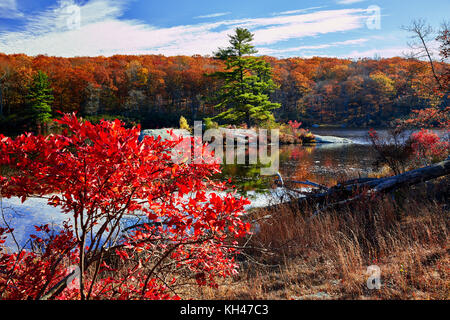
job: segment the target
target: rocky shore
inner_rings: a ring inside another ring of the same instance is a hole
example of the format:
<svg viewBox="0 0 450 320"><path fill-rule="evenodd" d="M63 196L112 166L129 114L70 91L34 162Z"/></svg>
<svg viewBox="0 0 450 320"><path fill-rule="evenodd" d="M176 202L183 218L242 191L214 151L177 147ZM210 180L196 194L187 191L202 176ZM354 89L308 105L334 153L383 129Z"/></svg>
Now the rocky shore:
<svg viewBox="0 0 450 320"><path fill-rule="evenodd" d="M153 137L161 136L162 139L167 139L171 137L168 133L168 130L173 130L173 134L179 136L188 137L192 134L189 131L181 129L149 129L141 131L140 140L142 140L144 136L155 136ZM308 144L350 144L355 143L351 140L346 138L337 137L333 136L328 136L314 135L314 139ZM285 134L282 138L280 134L280 144L297 144L295 137L292 136L292 140ZM238 141L245 142L249 137L241 133L233 133L234 138ZM221 129L223 132L223 136L228 133L230 129ZM267 138L270 140L270 133Z"/></svg>

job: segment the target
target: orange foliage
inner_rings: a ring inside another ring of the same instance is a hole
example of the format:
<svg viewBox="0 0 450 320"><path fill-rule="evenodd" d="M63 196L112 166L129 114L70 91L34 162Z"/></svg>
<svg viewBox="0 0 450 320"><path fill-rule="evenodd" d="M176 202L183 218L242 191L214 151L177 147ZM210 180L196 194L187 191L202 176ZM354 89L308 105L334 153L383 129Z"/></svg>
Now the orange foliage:
<svg viewBox="0 0 450 320"><path fill-rule="evenodd" d="M76 111L86 116L107 114L128 116L138 120L146 127L175 125L182 114L190 120L203 118L214 114L212 97L221 84L218 80L204 75L223 69L222 62L211 57L195 56L181 56L167 57L158 55L60 58L40 55L32 57L21 54L10 55L0 54L0 88L3 97L1 117L19 113L24 108L27 89L34 73L41 70L49 76L55 99L52 107L55 113ZM300 120L307 126L315 123L334 124L338 123L353 126L379 126L401 117L406 117L414 110L422 110L431 106L438 108L444 103L442 94L433 89L433 78L428 68L418 60L397 58L374 60L367 59L355 60L316 57L309 59L297 58L279 59L272 57L263 57L272 65L274 79L279 86L270 99L283 105L275 114L277 120L284 122L290 119ZM447 63L437 63L438 68L448 68Z"/></svg>

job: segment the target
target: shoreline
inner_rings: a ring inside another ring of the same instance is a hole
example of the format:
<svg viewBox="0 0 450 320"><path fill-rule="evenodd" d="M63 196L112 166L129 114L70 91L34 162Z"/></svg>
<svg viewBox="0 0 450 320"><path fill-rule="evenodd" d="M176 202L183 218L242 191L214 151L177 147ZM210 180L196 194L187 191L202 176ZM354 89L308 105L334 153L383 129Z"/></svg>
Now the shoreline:
<svg viewBox="0 0 450 320"><path fill-rule="evenodd" d="M293 142L287 142L283 139L278 140L280 145L310 145L312 146L318 144L354 144L355 142L350 139L341 137L333 136L318 135L314 134L314 142L308 143L302 143L292 136L293 140L289 140ZM161 136L162 139L166 139L170 138L168 131L172 130L174 135L182 136L187 138L192 136L190 132L186 130L182 129L164 128L166 129L146 129L141 131L139 138L139 140L142 140L144 136L152 136L156 137ZM247 144L248 136L242 134L236 133L233 137L239 144L239 142ZM224 142L226 141L225 136L227 128L223 132ZM269 141L268 145L271 144Z"/></svg>

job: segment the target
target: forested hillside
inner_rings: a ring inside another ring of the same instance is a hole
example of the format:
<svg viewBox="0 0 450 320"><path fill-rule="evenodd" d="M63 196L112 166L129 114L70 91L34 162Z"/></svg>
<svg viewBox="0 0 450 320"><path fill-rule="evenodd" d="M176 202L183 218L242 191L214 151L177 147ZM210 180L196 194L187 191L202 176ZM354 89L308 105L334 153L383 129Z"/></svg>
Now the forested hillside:
<svg viewBox="0 0 450 320"><path fill-rule="evenodd" d="M27 125L22 116L27 106L27 97L35 75L40 71L46 74L54 97L51 107L54 117L60 112L75 112L93 119L105 116L118 117L141 123L144 127L151 128L177 125L180 115L184 116L190 121L218 114L220 110L213 110L214 96L221 84L219 79L207 75L224 69L223 62L210 57L194 56L181 56L169 57L153 55L135 56L60 58L44 56L8 55L0 54L0 131L23 131ZM264 57L272 66L275 83L278 87L270 98L275 102L281 103L281 107L274 112L278 121L299 120L307 125L318 124L329 124L359 127L364 126L385 126L391 120L407 116L413 110L432 106L448 104L448 98L435 94L433 77L430 69L426 63L418 60L400 58L351 60L317 57L309 59L296 58L280 59ZM448 70L448 65L436 64L436 68Z"/></svg>

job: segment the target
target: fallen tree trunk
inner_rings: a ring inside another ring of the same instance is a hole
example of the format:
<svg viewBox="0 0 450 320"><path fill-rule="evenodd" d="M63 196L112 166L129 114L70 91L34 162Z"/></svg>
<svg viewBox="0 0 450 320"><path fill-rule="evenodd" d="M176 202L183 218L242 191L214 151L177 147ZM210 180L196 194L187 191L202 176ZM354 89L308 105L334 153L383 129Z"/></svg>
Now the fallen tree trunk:
<svg viewBox="0 0 450 320"><path fill-rule="evenodd" d="M400 188L410 186L448 175L450 174L450 157L444 161L430 166L409 171L395 176L383 178L366 178L346 181L335 186L331 187L324 191L323 188L315 191L306 193L302 192L304 196L295 200L290 201L291 205L295 202L301 206L307 205L316 208L316 212L322 211L329 208L348 204L361 199L367 196L372 196L393 191ZM276 205L271 207L275 209L281 205Z"/></svg>
<svg viewBox="0 0 450 320"><path fill-rule="evenodd" d="M351 191L362 188L371 188L375 192L389 191L405 186L412 185L447 175L450 173L450 158L444 161L434 165L409 171L399 175L383 178L370 180L359 184L348 184L343 187L348 191ZM340 185L336 186L339 190Z"/></svg>
<svg viewBox="0 0 450 320"><path fill-rule="evenodd" d="M450 174L450 157L446 160L434 165L409 171L395 176L377 179L355 180L357 183L348 182L339 184L330 188L326 192L320 193L314 193L298 200L300 204L311 203L319 204L324 203L329 203L334 200L338 200L337 204L345 204L352 200L356 200L365 194L373 196L374 194L385 193L401 188L424 182Z"/></svg>

